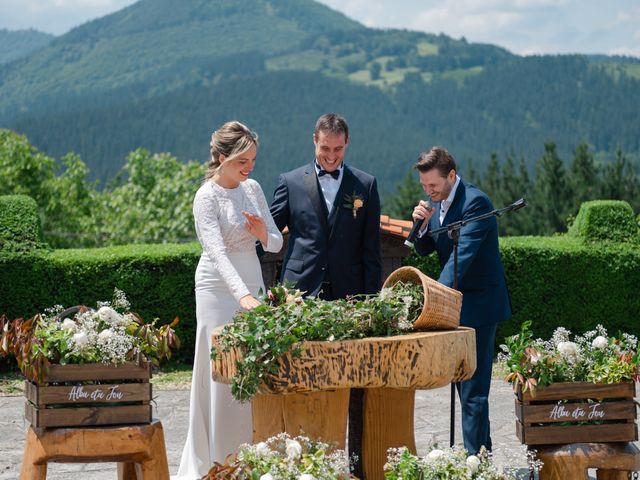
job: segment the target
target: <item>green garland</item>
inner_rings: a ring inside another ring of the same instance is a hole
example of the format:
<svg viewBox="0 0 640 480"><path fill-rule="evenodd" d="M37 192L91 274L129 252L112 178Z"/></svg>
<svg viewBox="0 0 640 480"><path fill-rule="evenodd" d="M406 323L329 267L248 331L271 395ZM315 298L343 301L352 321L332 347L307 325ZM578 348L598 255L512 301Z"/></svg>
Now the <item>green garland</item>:
<svg viewBox="0 0 640 480"><path fill-rule="evenodd" d="M413 323L422 310L423 300L422 285L399 283L384 289L378 295L360 296L334 301L327 301L312 297L303 298L301 291L282 286L272 287L262 299L264 303L251 310L238 312L233 318L232 322L224 327L221 334L219 344L212 347L211 357L215 360L220 352L226 352L238 348L243 354L237 365L237 374L233 377L231 386L233 397L242 402L250 400L268 373L277 374L279 357L291 351L295 357L300 353L298 343L305 341L332 341L401 334L411 330Z"/></svg>

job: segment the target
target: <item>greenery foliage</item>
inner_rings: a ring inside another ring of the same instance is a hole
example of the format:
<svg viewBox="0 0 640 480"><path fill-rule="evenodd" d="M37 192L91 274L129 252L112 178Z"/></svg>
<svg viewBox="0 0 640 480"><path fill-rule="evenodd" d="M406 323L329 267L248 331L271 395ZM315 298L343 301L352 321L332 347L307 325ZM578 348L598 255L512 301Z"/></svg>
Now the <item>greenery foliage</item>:
<svg viewBox="0 0 640 480"><path fill-rule="evenodd" d="M59 304L27 320L21 319L10 320L5 316L0 316L0 357L11 356L16 359L18 367L28 379L41 380L51 364L69 364L102 363L121 364L127 361L136 362L149 362L157 367L162 359L171 358L171 350L179 346L179 340L172 328L179 322L178 317L170 324L166 324L158 328L155 324L158 319L146 324L138 315L130 311L130 305L123 292L115 288L113 302L98 302L96 309L83 306L72 307L66 310Z"/></svg>
<svg viewBox="0 0 640 480"><path fill-rule="evenodd" d="M215 463L203 480L347 480L351 478L350 467L346 452L342 450L331 451L331 446L323 442L314 441L304 436L291 437L286 433L282 433L254 445L242 444L237 455L228 457L224 464Z"/></svg>
<svg viewBox="0 0 640 480"><path fill-rule="evenodd" d="M31 252L25 254L0 253L0 315L5 314L7 318L30 318L55 304L68 305L92 305L97 298L110 298L116 285L125 293L141 317L147 319L156 318L165 319L177 316L182 320L175 329L183 347L173 356L176 360L190 363L193 358L196 326L195 309L194 275L201 251L198 243L177 245L137 245L95 249L63 250Z"/></svg>
<svg viewBox="0 0 640 480"><path fill-rule="evenodd" d="M216 344L212 346L211 356L215 360L221 353L236 349L242 354L236 365L237 372L231 382L231 391L234 397L242 402L250 400L262 382L269 382L268 373L277 373L281 356L289 352L296 356L300 353L300 343L306 341L333 341L400 334L408 331L421 312L424 298L421 285L398 283L391 287L383 289L380 294L328 301L312 297L302 298L302 292L282 286L271 287L262 299L263 303L252 310L237 312L231 323L225 325Z"/></svg>
<svg viewBox="0 0 640 480"><path fill-rule="evenodd" d="M384 467L384 476L386 480L440 480L445 479L468 480L514 480L518 478L516 468L508 467L500 468L494 462L492 455L483 448L477 455L469 455L466 450L458 448L446 448L442 449L432 446L426 456L422 457L415 456L405 447L389 449L387 461ZM530 451L527 455L531 472L538 471L542 464L534 459L534 453Z"/></svg>
<svg viewBox="0 0 640 480"><path fill-rule="evenodd" d="M0 252L22 252L44 247L45 245L42 239L42 233L39 214L36 202L30 197L26 195L0 195Z"/></svg>
<svg viewBox="0 0 640 480"><path fill-rule="evenodd" d="M531 329L531 321L525 321L518 334L506 338L504 343L501 347L503 352L499 357L505 364L508 373L505 380L512 384L515 392L520 385L523 391L531 390L533 396L536 388L549 385L555 382L590 382L607 384L625 382L634 382L640 379L640 357L637 350L637 337L624 333L618 338L608 336L606 329L601 325L581 335L571 337L571 332L563 327L557 327L550 340L534 339Z"/></svg>
<svg viewBox="0 0 640 480"><path fill-rule="evenodd" d="M640 229L630 205L626 201L606 200L594 200L582 204L578 214L568 231L569 235L580 237L587 241L595 241L608 240L616 242L640 242Z"/></svg>

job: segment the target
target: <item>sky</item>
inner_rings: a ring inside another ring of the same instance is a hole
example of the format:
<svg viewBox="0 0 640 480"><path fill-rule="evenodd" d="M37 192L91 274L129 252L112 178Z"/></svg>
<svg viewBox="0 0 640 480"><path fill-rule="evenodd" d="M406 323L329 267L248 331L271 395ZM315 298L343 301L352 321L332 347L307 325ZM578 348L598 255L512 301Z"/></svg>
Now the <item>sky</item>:
<svg viewBox="0 0 640 480"><path fill-rule="evenodd" d="M443 33L457 39L464 37L470 42L489 43L503 47L514 53L523 55L540 54L577 53L640 56L640 1L636 0L366 0L320 0L325 4L370 27L385 28L403 28L437 34ZM85 22L113 12L133 3L136 0L0 0L0 28L15 30L31 28L58 35Z"/></svg>

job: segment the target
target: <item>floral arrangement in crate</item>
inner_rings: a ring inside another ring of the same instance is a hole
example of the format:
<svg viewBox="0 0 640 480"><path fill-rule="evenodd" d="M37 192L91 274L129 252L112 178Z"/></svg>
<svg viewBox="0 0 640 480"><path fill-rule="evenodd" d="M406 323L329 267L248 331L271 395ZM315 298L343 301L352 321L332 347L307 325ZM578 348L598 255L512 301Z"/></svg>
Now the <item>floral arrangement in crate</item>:
<svg viewBox="0 0 640 480"><path fill-rule="evenodd" d="M213 346L211 355L214 360L219 353L238 348L243 352L243 357L238 363L237 373L232 380L231 388L233 396L240 401L250 400L267 374L277 372L279 358L290 351L296 356L300 353L298 343L305 341L330 341L402 334L411 331L413 323L421 313L424 301L422 285L399 282L390 287L384 288L378 295L356 296L334 301L328 301L313 297L303 298L303 292L281 285L270 288L262 298L263 303L252 310L238 312L231 323L225 326L221 334L220 343Z"/></svg>
<svg viewBox="0 0 640 480"><path fill-rule="evenodd" d="M230 456L224 464L216 463L202 480L346 480L352 478L350 474L350 465L346 452L339 450L331 451L329 444L313 441L304 436L292 438L285 432L254 445L243 444L235 456Z"/></svg>
<svg viewBox="0 0 640 480"><path fill-rule="evenodd" d="M103 363L120 364L128 361L149 362L157 366L162 359L171 357L172 349L179 347L179 339L173 329L180 320L176 317L171 324L156 326L157 319L147 324L132 310L124 292L115 288L113 301L97 302L96 309L83 306L73 307L66 310L58 305L28 319L21 318L10 321L4 316L0 317L0 356L14 356L23 375L31 379L41 379L50 364L74 364Z"/></svg>
<svg viewBox="0 0 640 480"><path fill-rule="evenodd" d="M483 449L476 455L469 455L464 448L446 448L440 449L434 444L426 456L420 457L412 454L406 447L389 449L384 475L386 480L436 480L445 479L468 480L515 480L517 468L513 467L500 468L496 464L491 453ZM535 451L527 451L526 455L528 467L531 473L539 472L543 462L535 459Z"/></svg>
<svg viewBox="0 0 640 480"><path fill-rule="evenodd" d="M581 335L572 336L570 331L562 327L558 327L550 340L534 339L531 329L531 321L523 322L520 333L506 338L498 358L505 366L508 372L505 381L512 383L515 392L520 386L523 391L530 390L533 396L536 388L558 382L589 382L607 384L637 381L640 375L640 358L637 351L638 339L634 336L623 332L618 338L608 336L606 329L601 325Z"/></svg>

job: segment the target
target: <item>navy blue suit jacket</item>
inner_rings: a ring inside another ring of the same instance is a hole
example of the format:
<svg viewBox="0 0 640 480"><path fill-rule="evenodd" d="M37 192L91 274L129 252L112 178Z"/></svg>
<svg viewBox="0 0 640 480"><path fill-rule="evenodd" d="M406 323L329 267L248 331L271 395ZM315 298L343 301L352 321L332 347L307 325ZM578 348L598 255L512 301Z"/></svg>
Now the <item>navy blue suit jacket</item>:
<svg viewBox="0 0 640 480"><path fill-rule="evenodd" d="M276 224L281 231L288 226L289 233L288 248L284 258L281 281L287 280L295 283L296 287L310 295L317 295L323 282L330 282L333 296L340 299L347 295L378 293L381 283L380 223L380 202L375 178L367 173L345 165L342 180L329 219L313 162L292 171L281 175L270 210ZM352 209L345 207L345 196L358 195L363 199L363 205L358 211L354 219Z"/></svg>
<svg viewBox="0 0 640 480"><path fill-rule="evenodd" d="M465 326L474 327L493 324L511 318L511 306L499 251L497 221L495 217L490 218L469 224L461 228L458 253L458 290L463 293L463 299L460 323ZM475 217L493 210L492 204L487 195L476 187L461 180L456 191L453 201L443 221L442 226L461 220ZM422 255L427 255L436 249L442 269L438 282L453 288L454 272L453 243L445 231L435 239L425 234L414 242L417 252ZM430 219L428 229L432 231L441 227L439 219L440 204Z"/></svg>

